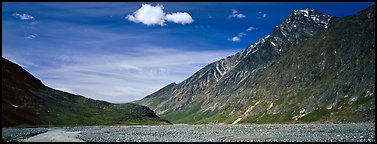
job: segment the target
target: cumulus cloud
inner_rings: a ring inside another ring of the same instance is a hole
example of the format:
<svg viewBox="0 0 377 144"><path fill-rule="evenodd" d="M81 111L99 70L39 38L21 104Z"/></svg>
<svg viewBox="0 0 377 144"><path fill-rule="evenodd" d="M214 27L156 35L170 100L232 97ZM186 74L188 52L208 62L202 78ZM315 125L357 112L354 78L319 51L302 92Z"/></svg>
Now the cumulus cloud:
<svg viewBox="0 0 377 144"><path fill-rule="evenodd" d="M159 25L163 26L165 22L165 14L163 10L165 8L161 5L159 5L153 6L149 4L142 4L142 7L133 13L133 15L128 15L126 18L130 21L137 23L142 23L149 26L150 25Z"/></svg>
<svg viewBox="0 0 377 144"><path fill-rule="evenodd" d="M186 12L176 12L178 13L167 14L166 16L166 20L169 21L176 23L185 24L192 23L193 21L192 17Z"/></svg>
<svg viewBox="0 0 377 144"><path fill-rule="evenodd" d="M164 26L166 21L171 22L183 24L188 24L193 22L194 21L188 12L178 12L169 14L165 14L163 5L159 5L153 6L149 4L142 4L141 8L136 11L131 15L124 17L130 21L137 23L142 23L149 26L152 25L157 25Z"/></svg>
<svg viewBox="0 0 377 144"><path fill-rule="evenodd" d="M231 16L230 14L228 18L230 19L231 18L238 18L239 19L247 17L243 14L239 13L238 12L238 11L234 9L231 9L232 13Z"/></svg>
<svg viewBox="0 0 377 144"><path fill-rule="evenodd" d="M12 16L19 18L21 20L34 20L35 18L31 15L27 14L13 13Z"/></svg>

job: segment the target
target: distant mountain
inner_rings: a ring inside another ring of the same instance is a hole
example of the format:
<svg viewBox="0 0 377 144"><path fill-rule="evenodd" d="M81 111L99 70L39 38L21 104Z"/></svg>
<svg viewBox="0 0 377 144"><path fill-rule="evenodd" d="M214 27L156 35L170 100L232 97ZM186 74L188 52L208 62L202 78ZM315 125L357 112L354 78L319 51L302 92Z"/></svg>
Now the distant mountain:
<svg viewBox="0 0 377 144"><path fill-rule="evenodd" d="M2 58L2 127L19 126L46 126L50 125L54 126L81 125L96 125L149 124L169 124L170 122L159 118L154 112L147 107L131 103L125 104L114 104L103 101L95 100L53 89L46 86L38 79L36 78L16 64L9 61L9 60Z"/></svg>
<svg viewBox="0 0 377 144"><path fill-rule="evenodd" d="M284 123L307 122L355 122L374 121L375 75L375 11L374 5L352 16L340 19L308 9L300 10L294 10L280 25L276 26L269 35L236 54L209 64L181 83L173 83L146 97L134 102L149 107L162 117L176 123Z"/></svg>

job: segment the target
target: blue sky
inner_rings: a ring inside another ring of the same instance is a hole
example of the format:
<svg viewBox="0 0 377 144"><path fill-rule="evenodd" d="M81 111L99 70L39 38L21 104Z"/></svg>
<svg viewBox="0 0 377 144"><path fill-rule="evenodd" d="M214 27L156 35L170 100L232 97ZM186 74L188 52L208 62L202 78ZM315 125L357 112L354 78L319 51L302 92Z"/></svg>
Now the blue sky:
<svg viewBox="0 0 377 144"><path fill-rule="evenodd" d="M279 3L275 2L237 3L220 3L189 2L165 3L161 2L141 3L135 2L111 3L63 2L65 3L24 2L10 3L2 2L2 56L20 65L35 76L43 81L47 86L92 98L117 103L122 103L140 99L172 82L181 82L206 65L217 60L236 53L269 34L274 27L282 22L293 10L309 8L331 16L344 17L353 14L374 4L373 2L343 2L339 3L297 2Z"/></svg>

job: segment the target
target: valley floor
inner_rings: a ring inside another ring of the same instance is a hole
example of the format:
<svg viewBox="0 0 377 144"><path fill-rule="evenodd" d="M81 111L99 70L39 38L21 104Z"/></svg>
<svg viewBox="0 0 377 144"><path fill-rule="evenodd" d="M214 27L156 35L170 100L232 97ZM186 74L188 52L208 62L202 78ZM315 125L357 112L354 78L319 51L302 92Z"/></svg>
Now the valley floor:
<svg viewBox="0 0 377 144"><path fill-rule="evenodd" d="M274 141L272 142L289 141L320 142L331 142L335 141L348 142L375 142L375 123L353 123L351 124L260 124L238 125L172 125L150 126L82 126L72 127L50 128L2 128L2 136L3 140L12 141L34 141L38 142L57 141L75 141L98 142L119 142L123 141L132 142L149 141L168 142L172 141L189 142L212 141Z"/></svg>

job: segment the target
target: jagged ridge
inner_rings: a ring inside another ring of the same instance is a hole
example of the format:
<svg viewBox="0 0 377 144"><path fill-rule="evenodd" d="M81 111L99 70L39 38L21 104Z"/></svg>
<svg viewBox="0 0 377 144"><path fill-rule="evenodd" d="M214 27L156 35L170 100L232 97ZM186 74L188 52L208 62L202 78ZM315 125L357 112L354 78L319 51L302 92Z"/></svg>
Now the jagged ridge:
<svg viewBox="0 0 377 144"><path fill-rule="evenodd" d="M160 114L168 108L180 108L191 101L191 96L195 95L199 91L204 91L215 85L224 77L231 77L235 75L229 75L228 73L237 67L245 67L243 66L238 66L241 61L241 65L248 65L255 69L264 65L275 58L283 49L287 49L292 45L304 40L325 28L331 19L336 19L336 18L316 12L307 9L309 16L328 20L328 23L324 24L313 20L305 14L300 11L294 11L278 26L267 36L259 40L255 43L249 46L244 50L236 54L214 62L206 66L184 81L174 86L171 92L166 92L166 94L160 94L165 91L165 88L147 97L141 101L136 101L136 102L150 107ZM167 103L173 99L177 99L178 103L170 103L170 107L165 105L163 109L161 106ZM151 100L154 102L148 102L147 98L159 96L159 100ZM245 73L238 73L236 77L241 77L245 75ZM180 101L187 98L185 102L180 102Z"/></svg>
<svg viewBox="0 0 377 144"><path fill-rule="evenodd" d="M210 64L197 72L192 76L181 83L175 85L167 91L159 91L151 95L160 99L145 98L136 102L152 108L163 117L178 123L235 123L239 122L248 123L253 122L266 123L271 122L326 121L330 122L353 121L365 121L374 120L374 5L372 7L353 16L341 19L322 14L309 9L293 11L289 16L266 37L258 41L241 52ZM352 79L352 74L357 79L363 79L358 82ZM355 117L347 117L347 113L353 113ZM364 75L369 77L372 79L364 79Z"/></svg>

